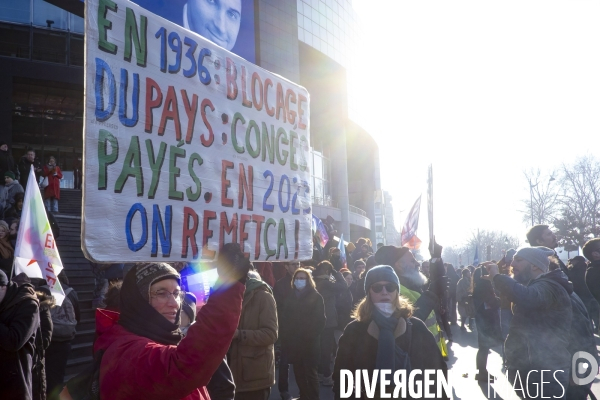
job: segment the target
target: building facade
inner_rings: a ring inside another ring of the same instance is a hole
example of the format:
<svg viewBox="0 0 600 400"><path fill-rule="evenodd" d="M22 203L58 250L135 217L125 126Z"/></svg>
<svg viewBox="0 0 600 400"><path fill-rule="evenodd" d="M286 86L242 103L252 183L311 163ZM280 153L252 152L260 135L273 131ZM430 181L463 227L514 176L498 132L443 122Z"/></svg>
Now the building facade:
<svg viewBox="0 0 600 400"><path fill-rule="evenodd" d="M255 62L262 67L306 87L311 95L311 157L313 213L321 218L332 217L345 240L354 240L367 236L377 243L375 197L381 191L378 148L374 139L348 116L347 72L352 46L356 41L356 16L350 0L248 0L243 3L251 7ZM0 140L7 141L17 161L29 147L36 149L38 157L45 162L50 155L55 156L65 175L63 186L68 188L73 186L72 169L82 156L84 57L84 19L64 9L80 0L49 0L62 8L41 0L16 1L0 0L0 80L5 93L0 99ZM186 0L168 1L169 8L176 8Z"/></svg>

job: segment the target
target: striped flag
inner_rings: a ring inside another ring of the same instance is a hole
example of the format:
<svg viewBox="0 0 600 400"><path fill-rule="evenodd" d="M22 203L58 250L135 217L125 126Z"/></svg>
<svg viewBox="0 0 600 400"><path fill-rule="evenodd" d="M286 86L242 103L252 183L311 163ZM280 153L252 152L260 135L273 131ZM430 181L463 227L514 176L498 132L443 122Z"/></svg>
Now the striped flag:
<svg viewBox="0 0 600 400"><path fill-rule="evenodd" d="M421 241L416 235L418 227L421 199L421 195L414 204L409 213L402 229L401 238L401 245L406 246L412 249L420 249Z"/></svg>
<svg viewBox="0 0 600 400"><path fill-rule="evenodd" d="M64 291L57 277L63 267L42 199L32 165L25 193L22 214L15 249L14 267L15 275L24 273L31 278L41 278L45 279L58 305L62 305L65 296Z"/></svg>
<svg viewBox="0 0 600 400"><path fill-rule="evenodd" d="M313 213L312 218L312 228L313 236L318 239L319 243L322 248L326 245L329 240L329 236L328 235L325 227L322 221L317 217Z"/></svg>

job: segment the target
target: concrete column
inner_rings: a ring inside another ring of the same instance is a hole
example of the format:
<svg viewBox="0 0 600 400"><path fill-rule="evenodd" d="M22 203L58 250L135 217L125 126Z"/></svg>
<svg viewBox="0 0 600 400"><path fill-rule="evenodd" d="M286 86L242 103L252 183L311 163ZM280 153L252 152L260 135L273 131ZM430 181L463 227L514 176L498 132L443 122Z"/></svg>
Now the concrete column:
<svg viewBox="0 0 600 400"><path fill-rule="evenodd" d="M349 241L357 238L350 238L349 207L348 184L347 153L345 127L341 127L332 132L336 142L330 146L331 158L331 174L333 198L336 200L341 211L341 221L337 221L338 231L344 235L344 240Z"/></svg>

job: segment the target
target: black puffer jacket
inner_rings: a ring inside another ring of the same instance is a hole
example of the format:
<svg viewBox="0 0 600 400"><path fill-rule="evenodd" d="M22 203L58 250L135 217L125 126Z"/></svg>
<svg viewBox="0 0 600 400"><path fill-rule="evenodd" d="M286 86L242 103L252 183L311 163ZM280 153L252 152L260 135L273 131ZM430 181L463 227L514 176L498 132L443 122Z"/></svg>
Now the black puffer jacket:
<svg viewBox="0 0 600 400"><path fill-rule="evenodd" d="M529 370L534 369L565 369L570 368L571 356L569 349L570 330L573 316L570 294L573 293L572 285L561 270L557 269L542 275L532 280L525 286L506 275L496 275L493 280L495 287L513 302L513 317L505 344L505 351L506 361L509 369Z"/></svg>
<svg viewBox="0 0 600 400"><path fill-rule="evenodd" d="M0 303L0 392L3 400L32 400L32 360L35 349L35 335L39 325L39 315L38 302L32 285L26 284L19 286L15 282L10 282L4 299Z"/></svg>

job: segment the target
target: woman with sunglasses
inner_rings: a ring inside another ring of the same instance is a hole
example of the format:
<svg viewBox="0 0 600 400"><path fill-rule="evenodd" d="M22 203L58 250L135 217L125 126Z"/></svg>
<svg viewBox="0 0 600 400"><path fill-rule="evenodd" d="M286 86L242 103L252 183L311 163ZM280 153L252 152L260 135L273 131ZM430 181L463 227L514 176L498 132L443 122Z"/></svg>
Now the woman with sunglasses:
<svg viewBox="0 0 600 400"><path fill-rule="evenodd" d="M437 346L436 340L421 320L412 316L413 309L408 300L399 295L400 289L399 279L392 267L385 265L379 265L369 270L365 277L365 288L366 296L359 304L354 313L356 320L347 325L340 339L334 369L334 390L336 398L340 398L340 370L350 370L354 376L355 370L367 370L369 376L373 376L373 370L391 370L387 378L392 380L387 392L391 394L394 390L393 375L395 371L405 370L407 382L411 370L433 369L447 376L447 367ZM361 385L362 398L380 398L379 380L373 397L366 394L364 384ZM415 374L414 389L421 385L425 389L425 383L422 374ZM434 375L433 385L428 387L431 393L438 393ZM442 389L442 396L437 398L448 399ZM354 388L351 397L355 398Z"/></svg>
<svg viewBox="0 0 600 400"><path fill-rule="evenodd" d="M181 309L184 292L180 287L181 281L179 273L167 263L138 264L125 275L120 293L120 313L99 309L96 314L96 328L97 338L94 344L95 365L99 365L99 399L210 399L206 386L227 352L238 324L247 274L250 263L244 256L238 244L225 244L219 254L217 265L218 279L213 293L205 305L198 311L196 322L190 326L184 338L180 329ZM68 392L78 399L77 391L83 388L67 383ZM63 390L62 398L68 398Z"/></svg>
<svg viewBox="0 0 600 400"><path fill-rule="evenodd" d="M300 393L300 399L305 400L319 400L319 384L317 370L320 359L320 338L326 322L324 302L322 297L316 290L314 281L309 270L304 268L299 268L293 274L291 283L292 291L286 298L281 318L280 335L282 343L282 353L287 354L289 363L293 365L294 374Z"/></svg>

